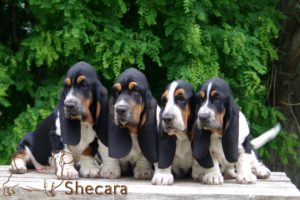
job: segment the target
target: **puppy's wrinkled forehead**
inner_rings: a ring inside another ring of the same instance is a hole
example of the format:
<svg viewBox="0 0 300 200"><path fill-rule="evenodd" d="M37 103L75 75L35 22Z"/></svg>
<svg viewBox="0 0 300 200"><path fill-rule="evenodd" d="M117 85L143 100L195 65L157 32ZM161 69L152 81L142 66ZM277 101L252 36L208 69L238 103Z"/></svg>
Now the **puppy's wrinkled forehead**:
<svg viewBox="0 0 300 200"><path fill-rule="evenodd" d="M206 82L201 88L199 94L198 94L202 100L207 99L210 97L214 97L217 96L225 98L229 96L233 96L233 94L228 84L223 79L216 77L214 77Z"/></svg>
<svg viewBox="0 0 300 200"><path fill-rule="evenodd" d="M64 81L65 85L70 86L78 85L85 81L85 82L89 82L98 79L97 74L93 67L89 64L83 61L81 61L72 66L67 73L66 77ZM88 76L88 80L87 78Z"/></svg>
<svg viewBox="0 0 300 200"><path fill-rule="evenodd" d="M144 74L138 70L134 68L129 68L122 73L115 83L113 87L113 90L120 93L137 89L141 92L146 90L150 88L149 87L148 81Z"/></svg>
<svg viewBox="0 0 300 200"><path fill-rule="evenodd" d="M193 86L189 83L185 81L181 80L176 80L178 81L174 81L167 86L162 96L162 100L165 101L167 101L170 97L172 94L172 97L183 96L187 98L187 99L191 97L194 93Z"/></svg>

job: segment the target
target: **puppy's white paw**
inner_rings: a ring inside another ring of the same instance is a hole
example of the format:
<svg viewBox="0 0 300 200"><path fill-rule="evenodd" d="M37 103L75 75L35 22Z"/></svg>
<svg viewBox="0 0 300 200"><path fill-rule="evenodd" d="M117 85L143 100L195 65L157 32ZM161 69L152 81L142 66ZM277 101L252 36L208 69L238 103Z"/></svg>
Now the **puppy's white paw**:
<svg viewBox="0 0 300 200"><path fill-rule="evenodd" d="M224 179L221 173L219 172L212 171L214 172L209 172L204 175L202 179L202 181L204 184L217 185L223 184L224 180Z"/></svg>
<svg viewBox="0 0 300 200"><path fill-rule="evenodd" d="M100 176L107 179L113 179L120 178L121 176L121 169L119 165L120 164L115 164L111 165L107 164L102 164L100 168L101 168L100 171Z"/></svg>
<svg viewBox="0 0 300 200"><path fill-rule="evenodd" d="M155 173L153 177L151 182L152 182L153 185L172 185L174 182L174 178L172 174L173 173L169 173L157 172L159 173Z"/></svg>
<svg viewBox="0 0 300 200"><path fill-rule="evenodd" d="M237 177L236 179L238 183L243 184L252 184L256 183L257 179L255 175L250 172L246 173L248 172L241 172L243 173L239 173L238 172Z"/></svg>
<svg viewBox="0 0 300 200"><path fill-rule="evenodd" d="M83 177L88 177L93 178L100 177L100 166L97 165L95 158L87 156L82 155L80 159L80 175Z"/></svg>
<svg viewBox="0 0 300 200"><path fill-rule="evenodd" d="M95 164L93 165L86 165L83 167L82 165L80 168L80 174L82 177L86 177L95 178L100 177L100 167Z"/></svg>
<svg viewBox="0 0 300 200"><path fill-rule="evenodd" d="M262 164L257 167L253 168L253 173L258 177L256 178L264 179L268 178L271 174L271 172L267 167Z"/></svg>
<svg viewBox="0 0 300 200"><path fill-rule="evenodd" d="M26 162L23 159L19 158L13 158L11 162L11 165L9 171L12 173L19 174L23 174L27 172Z"/></svg>
<svg viewBox="0 0 300 200"><path fill-rule="evenodd" d="M134 178L138 179L149 180L153 177L153 170L150 168L138 166L137 165L134 169Z"/></svg>
<svg viewBox="0 0 300 200"><path fill-rule="evenodd" d="M64 165L62 169L62 167L57 167L56 174L58 179L69 180L78 179L79 177L78 171L75 169L73 165Z"/></svg>

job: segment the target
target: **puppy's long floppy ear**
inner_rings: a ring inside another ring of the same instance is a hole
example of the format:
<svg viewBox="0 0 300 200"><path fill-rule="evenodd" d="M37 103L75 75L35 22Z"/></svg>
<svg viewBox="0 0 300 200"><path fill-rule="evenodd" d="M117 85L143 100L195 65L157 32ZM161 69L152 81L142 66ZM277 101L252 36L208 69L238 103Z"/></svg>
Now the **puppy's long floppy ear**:
<svg viewBox="0 0 300 200"><path fill-rule="evenodd" d="M239 109L234 100L232 96L227 100L226 110L226 114L225 112L223 127L224 132L222 138L222 144L226 160L229 162L236 162L238 158L238 151L239 131Z"/></svg>
<svg viewBox="0 0 300 200"><path fill-rule="evenodd" d="M98 80L94 83L93 90L93 95L94 97L93 102L90 108L91 113L95 123L93 127L98 137L104 145L108 146L108 117L109 119L108 112L108 100L107 89L101 84L99 80Z"/></svg>
<svg viewBox="0 0 300 200"><path fill-rule="evenodd" d="M163 132L161 132L161 133L159 136L158 153L158 167L162 169L169 167L172 163L174 159L176 148L176 138L175 136L171 136ZM161 131L161 128L160 129Z"/></svg>
<svg viewBox="0 0 300 200"><path fill-rule="evenodd" d="M194 137L192 143L192 150L194 158L196 159L199 165L205 168L210 168L214 166L209 150L210 142L210 135L211 135L210 131L202 129L199 129L196 124L193 129L194 133Z"/></svg>
<svg viewBox="0 0 300 200"><path fill-rule="evenodd" d="M72 120L65 118L64 106L64 102L66 95L64 88L61 94L59 105L59 116L61 131L62 138L64 143L70 145L77 145L80 141L81 137L80 132L80 124L79 120Z"/></svg>
<svg viewBox="0 0 300 200"><path fill-rule="evenodd" d="M157 103L156 101L149 92L149 94L147 94L147 100L144 112L141 118L142 121L143 119L143 115L145 115L146 119L145 118L145 123L141 125L138 135L138 141L142 152L147 159L149 161L153 163L158 161L158 139L157 124L156 113L157 107Z"/></svg>
<svg viewBox="0 0 300 200"><path fill-rule="evenodd" d="M122 128L116 125L114 121L114 114L113 103L114 102L110 101L109 112L109 125L108 142L109 156L115 158L121 158L125 156L130 152L132 145L132 141L131 137L127 128Z"/></svg>

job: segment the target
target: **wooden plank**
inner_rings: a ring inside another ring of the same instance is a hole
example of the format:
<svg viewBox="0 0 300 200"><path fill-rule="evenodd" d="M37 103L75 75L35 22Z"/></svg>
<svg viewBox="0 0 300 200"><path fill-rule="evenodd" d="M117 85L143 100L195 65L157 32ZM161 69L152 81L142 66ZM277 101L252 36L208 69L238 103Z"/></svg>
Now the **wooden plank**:
<svg viewBox="0 0 300 200"><path fill-rule="evenodd" d="M81 178L77 181L63 182L55 191L55 196L50 199L81 199L85 198L98 199L101 197L101 199L137 199L146 198L150 200L155 199L213 199L219 198L226 199L300 199L300 191L291 183L289 178L282 172L274 172L269 179L263 180L258 180L257 184L243 185L235 183L235 180L226 180L224 184L220 186L205 185L188 179L177 180L173 186L153 186L149 180L137 180L127 177L119 179L103 179L99 178L95 179ZM15 193L8 197L3 196L3 185L7 180L10 174L8 171L8 166L0 166L0 199L23 199L29 198L33 199L40 198L46 198L47 196L44 190L44 184L46 179L48 194L51 188L53 182L56 187L61 181L56 179L55 174L43 174L30 171L25 174L14 174L5 186L11 188L18 184L14 189ZM117 193L116 195L97 195L95 189L98 187L99 191L104 192L105 187L112 188L116 187ZM85 186L94 187L93 194L88 194L83 190L84 194L81 194L81 187L86 188ZM126 187L128 195L121 195L120 190L121 186ZM29 186L39 190L30 192L23 189L29 189ZM76 195L76 183L81 186L77 186L78 192ZM73 190L71 196L65 193L71 193L71 189ZM102 189L98 185L104 188Z"/></svg>

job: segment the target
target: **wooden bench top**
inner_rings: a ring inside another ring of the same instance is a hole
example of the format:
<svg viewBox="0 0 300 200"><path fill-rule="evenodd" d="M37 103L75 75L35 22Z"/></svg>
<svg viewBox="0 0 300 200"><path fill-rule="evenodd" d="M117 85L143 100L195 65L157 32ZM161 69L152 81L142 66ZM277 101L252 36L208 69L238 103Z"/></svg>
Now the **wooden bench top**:
<svg viewBox="0 0 300 200"><path fill-rule="evenodd" d="M55 174L43 174L32 171L25 174L14 174L10 177L8 166L0 166L0 199L144 199L148 200L157 199L217 199L262 199L300 199L300 192L291 182L284 172L273 172L269 179L263 180L258 180L257 184L245 185L238 184L233 180L226 180L224 184L220 186L216 186L206 185L186 179L182 180L175 180L175 184L171 186L158 186L152 185L150 181L136 180L132 178L108 179L96 178L98 179L81 178L76 181L63 181L57 180ZM109 193L105 195L102 193Z"/></svg>

